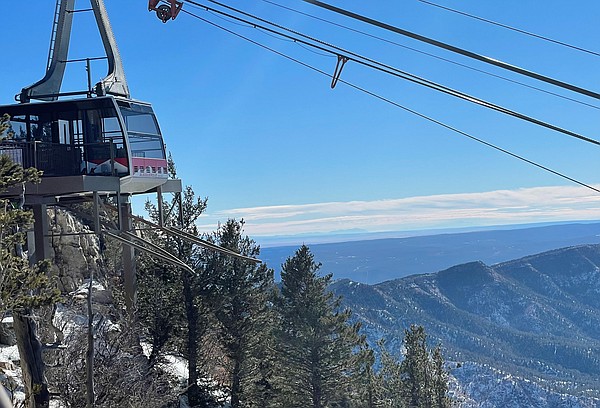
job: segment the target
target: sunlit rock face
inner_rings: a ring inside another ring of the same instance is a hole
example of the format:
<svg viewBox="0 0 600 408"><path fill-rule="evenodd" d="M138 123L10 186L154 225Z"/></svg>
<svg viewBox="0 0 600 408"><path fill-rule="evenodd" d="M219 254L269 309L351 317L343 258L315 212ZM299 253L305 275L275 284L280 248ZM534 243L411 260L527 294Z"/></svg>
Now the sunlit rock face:
<svg viewBox="0 0 600 408"><path fill-rule="evenodd" d="M79 221L70 213L64 210L49 210L48 214L50 222L51 240L51 248L50 258L53 262L58 277L59 289L64 293L70 293L76 290L85 279L89 278L91 271L97 276L101 269L100 242L98 236L92 233L90 229Z"/></svg>

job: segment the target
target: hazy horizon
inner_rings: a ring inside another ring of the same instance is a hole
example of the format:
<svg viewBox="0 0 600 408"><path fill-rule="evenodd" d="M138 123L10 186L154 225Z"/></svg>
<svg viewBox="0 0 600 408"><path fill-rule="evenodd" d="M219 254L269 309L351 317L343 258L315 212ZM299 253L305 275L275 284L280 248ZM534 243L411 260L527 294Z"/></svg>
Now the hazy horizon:
<svg viewBox="0 0 600 408"><path fill-rule="evenodd" d="M263 248L294 246L304 244L310 245L321 244L350 242L371 240L419 237L486 231L515 230L534 228L540 228L550 226L578 224L591 224L600 223L600 220L574 220L570 221L542 222L535 223L513 224L448 228L416 230L412 231L383 231L379 232L357 231L334 231L326 233L310 234L262 236L252 237Z"/></svg>

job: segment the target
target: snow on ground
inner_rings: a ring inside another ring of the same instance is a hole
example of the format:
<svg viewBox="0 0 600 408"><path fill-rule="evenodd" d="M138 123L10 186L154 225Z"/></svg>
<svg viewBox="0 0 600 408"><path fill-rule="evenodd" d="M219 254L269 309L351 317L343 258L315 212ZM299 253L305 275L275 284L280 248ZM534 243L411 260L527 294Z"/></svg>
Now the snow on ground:
<svg viewBox="0 0 600 408"><path fill-rule="evenodd" d="M19 356L17 345L11 346L0 345L0 381L8 392L13 394L14 400L21 401L25 398L24 389L22 381L22 375L20 367L18 366Z"/></svg>

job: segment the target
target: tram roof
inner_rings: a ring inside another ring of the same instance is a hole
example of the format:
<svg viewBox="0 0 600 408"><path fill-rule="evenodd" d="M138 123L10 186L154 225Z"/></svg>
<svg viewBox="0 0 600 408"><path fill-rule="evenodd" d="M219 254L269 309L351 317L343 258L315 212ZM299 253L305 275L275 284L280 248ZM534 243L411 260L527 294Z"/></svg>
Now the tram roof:
<svg viewBox="0 0 600 408"><path fill-rule="evenodd" d="M20 114L37 114L56 111L72 111L93 109L114 108L115 104L120 107L126 107L142 113L153 113L153 109L149 103L141 101L122 98L109 95L100 97L88 98L69 99L53 101L39 101L20 104L0 105L0 114L8 113L10 115L17 113Z"/></svg>

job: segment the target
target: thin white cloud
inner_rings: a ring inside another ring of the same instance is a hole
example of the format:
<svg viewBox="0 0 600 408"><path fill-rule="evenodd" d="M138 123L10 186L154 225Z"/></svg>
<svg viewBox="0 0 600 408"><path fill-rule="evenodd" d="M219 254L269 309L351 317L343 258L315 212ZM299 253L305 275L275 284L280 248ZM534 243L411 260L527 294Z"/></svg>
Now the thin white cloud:
<svg viewBox="0 0 600 408"><path fill-rule="evenodd" d="M214 230L218 223L230 218L243 218L246 222L246 232L253 236L291 235L329 232L358 229L370 232L391 231L405 231L435 228L445 228L523 223L600 219L600 195L582 187L564 187L541 187L513 190L502 190L478 193L450 194L370 201L333 202L296 205L266 206L225 210L206 215L201 218L201 228L206 231Z"/></svg>

